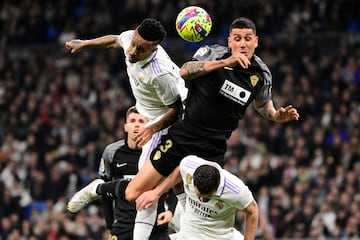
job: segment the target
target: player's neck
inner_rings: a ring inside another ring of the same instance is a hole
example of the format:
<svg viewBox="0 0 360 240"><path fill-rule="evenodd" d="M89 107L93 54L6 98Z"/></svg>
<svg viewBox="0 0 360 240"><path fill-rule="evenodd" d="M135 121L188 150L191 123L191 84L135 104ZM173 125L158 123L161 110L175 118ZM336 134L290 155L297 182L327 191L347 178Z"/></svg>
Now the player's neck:
<svg viewBox="0 0 360 240"><path fill-rule="evenodd" d="M140 148L136 143L134 140L128 139L127 141L128 147L131 149L135 149L133 150L137 149L141 149Z"/></svg>

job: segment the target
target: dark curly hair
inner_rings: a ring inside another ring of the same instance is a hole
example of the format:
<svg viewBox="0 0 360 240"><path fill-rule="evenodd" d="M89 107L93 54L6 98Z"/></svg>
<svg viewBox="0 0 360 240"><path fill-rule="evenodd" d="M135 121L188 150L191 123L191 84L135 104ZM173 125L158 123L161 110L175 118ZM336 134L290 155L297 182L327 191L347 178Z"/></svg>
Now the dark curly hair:
<svg viewBox="0 0 360 240"><path fill-rule="evenodd" d="M164 27L161 23L161 22L153 18L145 18L137 28L137 30L140 36L144 39L148 41L159 41L159 43L163 41L163 40L166 36L166 31Z"/></svg>

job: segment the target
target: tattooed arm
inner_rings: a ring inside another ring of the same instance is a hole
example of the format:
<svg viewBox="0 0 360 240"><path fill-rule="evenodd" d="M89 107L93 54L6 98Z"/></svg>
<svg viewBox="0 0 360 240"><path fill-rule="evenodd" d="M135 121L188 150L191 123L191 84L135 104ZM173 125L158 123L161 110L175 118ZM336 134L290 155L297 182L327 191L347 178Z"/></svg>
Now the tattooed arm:
<svg viewBox="0 0 360 240"><path fill-rule="evenodd" d="M250 66L250 61L247 59L245 55L238 53L240 54L234 54L225 59L223 59L212 61L194 61L186 62L180 69L180 74L185 80L189 80L198 77L203 76L211 72L224 67L233 67L239 64L244 68L247 68L249 64Z"/></svg>
<svg viewBox="0 0 360 240"><path fill-rule="evenodd" d="M279 109L275 109L272 99L266 103L262 103L255 101L254 102L254 106L257 112L261 114L266 119L280 123L284 123L290 121L299 119L299 115L296 109L291 105L289 105L284 108L285 107L280 107Z"/></svg>
<svg viewBox="0 0 360 240"><path fill-rule="evenodd" d="M185 80L189 80L195 78L206 75L208 73L227 65L222 64L221 61L189 61L191 62L186 62L180 69L180 74Z"/></svg>

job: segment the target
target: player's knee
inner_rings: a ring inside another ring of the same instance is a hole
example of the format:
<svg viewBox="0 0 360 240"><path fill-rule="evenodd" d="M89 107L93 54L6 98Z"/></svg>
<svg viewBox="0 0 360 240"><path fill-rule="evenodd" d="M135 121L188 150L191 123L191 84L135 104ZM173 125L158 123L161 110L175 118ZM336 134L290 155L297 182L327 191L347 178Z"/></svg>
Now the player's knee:
<svg viewBox="0 0 360 240"><path fill-rule="evenodd" d="M139 192L128 187L125 192L125 196L127 201L135 201L140 195L140 193Z"/></svg>

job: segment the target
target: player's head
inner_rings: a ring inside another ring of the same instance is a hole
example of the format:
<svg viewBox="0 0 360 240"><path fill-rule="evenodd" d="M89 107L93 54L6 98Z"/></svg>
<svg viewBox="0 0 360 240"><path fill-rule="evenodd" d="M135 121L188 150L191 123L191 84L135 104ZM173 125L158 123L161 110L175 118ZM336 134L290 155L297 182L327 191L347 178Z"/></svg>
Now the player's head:
<svg viewBox="0 0 360 240"><path fill-rule="evenodd" d="M150 56L156 49L158 44L162 42L166 36L166 32L165 29L161 23L155 19L151 18L145 18L136 29L129 48L127 50L127 55L129 62L134 63L143 60Z"/></svg>
<svg viewBox="0 0 360 240"><path fill-rule="evenodd" d="M256 27L255 23L251 20L247 18L242 17L240 18L236 18L231 24L229 30L228 45L231 49L232 52L239 52L244 54L249 60L253 56L256 49L258 45L258 38L256 35Z"/></svg>
<svg viewBox="0 0 360 240"><path fill-rule="evenodd" d="M134 141L136 136L139 132L140 130L144 129L146 124L148 121L148 119L144 116L140 114L137 110L135 106L131 106L127 111L126 116L126 121L124 125L124 129L127 134L128 139L132 140Z"/></svg>
<svg viewBox="0 0 360 240"><path fill-rule="evenodd" d="M220 174L219 170L215 167L210 165L200 165L195 171L193 175L193 179L195 190L196 195L198 196L200 201L205 202L209 201L215 194L220 183Z"/></svg>

